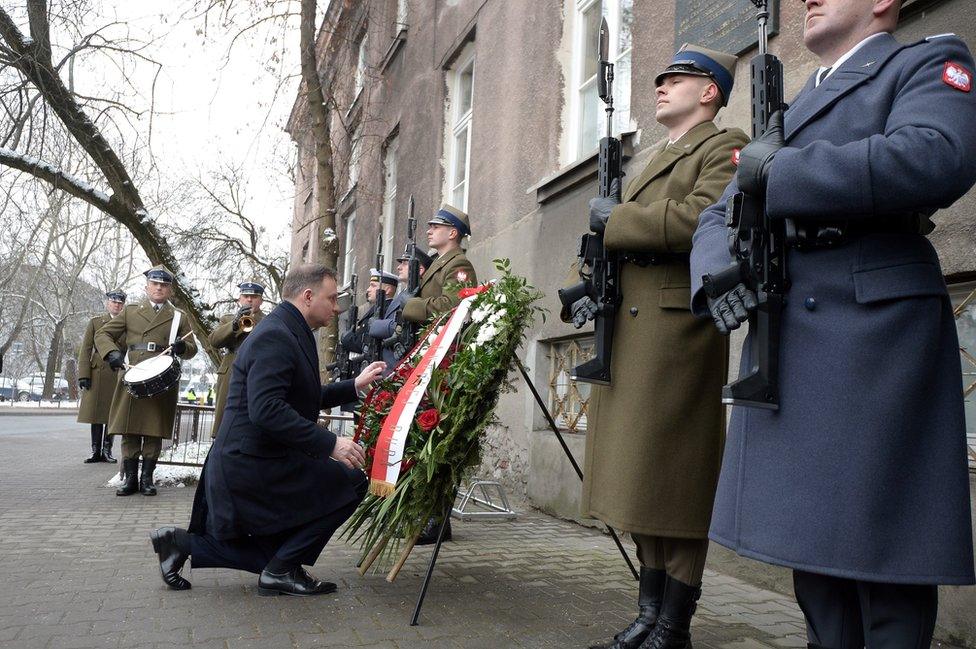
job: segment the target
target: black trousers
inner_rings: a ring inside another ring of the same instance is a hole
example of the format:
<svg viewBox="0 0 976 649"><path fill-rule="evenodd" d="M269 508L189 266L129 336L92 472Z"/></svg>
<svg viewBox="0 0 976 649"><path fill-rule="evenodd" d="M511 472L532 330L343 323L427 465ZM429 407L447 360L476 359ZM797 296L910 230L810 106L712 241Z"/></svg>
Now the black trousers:
<svg viewBox="0 0 976 649"><path fill-rule="evenodd" d="M366 493L368 482L364 475L362 483L357 486L358 499L341 508L301 526L268 536L254 536L228 540L219 540L207 534L190 534L190 555L192 568L227 568L243 570L254 573L261 573L272 560L280 567L274 572L283 572L302 565L314 565L320 554L337 529L352 515Z"/></svg>
<svg viewBox="0 0 976 649"><path fill-rule="evenodd" d="M796 599L806 618L808 640L811 644L828 649L927 649L931 644L938 607L938 591L935 585L892 584L853 580L794 570L794 587Z"/></svg>

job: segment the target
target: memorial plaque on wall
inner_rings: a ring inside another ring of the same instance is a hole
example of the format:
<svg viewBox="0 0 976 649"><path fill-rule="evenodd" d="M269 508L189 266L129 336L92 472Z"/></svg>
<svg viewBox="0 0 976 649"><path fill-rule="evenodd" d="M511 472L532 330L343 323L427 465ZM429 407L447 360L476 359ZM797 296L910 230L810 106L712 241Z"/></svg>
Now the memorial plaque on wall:
<svg viewBox="0 0 976 649"><path fill-rule="evenodd" d="M675 51L684 43L690 43L716 50L740 55L758 44L758 23L756 19L757 7L749 0L676 0L675 25ZM768 25L770 37L777 33L779 20L779 0L769 0L770 15Z"/></svg>

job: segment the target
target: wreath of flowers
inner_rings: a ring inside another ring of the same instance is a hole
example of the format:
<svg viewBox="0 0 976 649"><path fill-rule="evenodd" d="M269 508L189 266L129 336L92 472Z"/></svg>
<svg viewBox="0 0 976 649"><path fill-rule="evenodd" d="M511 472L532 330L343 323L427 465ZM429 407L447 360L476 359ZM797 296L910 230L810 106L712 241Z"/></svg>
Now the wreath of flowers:
<svg viewBox="0 0 976 649"><path fill-rule="evenodd" d="M527 284L526 280L511 273L509 259L494 261L500 276L498 280L473 288L460 289L461 298L474 295L469 322L433 373L408 434L399 476L392 494L385 497L369 494L347 523L343 536L361 544L364 558L369 549L381 542L386 560L395 553L401 541L417 537L431 517L440 517L453 501L458 486L480 463L482 434L495 420L494 413L500 394L513 389L508 377L525 332L541 309L534 304L543 294ZM356 438L365 448L367 457L366 473L370 473L380 431L398 393L420 360L438 329L450 317L449 313L436 318L418 338L419 342L365 398L360 410Z"/></svg>

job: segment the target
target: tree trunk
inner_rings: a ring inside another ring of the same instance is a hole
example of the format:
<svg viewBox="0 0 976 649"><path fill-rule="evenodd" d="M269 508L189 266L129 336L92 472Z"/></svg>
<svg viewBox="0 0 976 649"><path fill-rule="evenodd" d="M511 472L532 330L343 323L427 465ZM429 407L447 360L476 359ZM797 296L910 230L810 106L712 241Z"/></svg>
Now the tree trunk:
<svg viewBox="0 0 976 649"><path fill-rule="evenodd" d="M58 361L63 343L63 335L66 319L60 319L55 323L54 330L48 351L45 367L44 381L42 394L42 398L46 400L53 400L54 392L54 384L55 374L59 365Z"/></svg>
<svg viewBox="0 0 976 649"><path fill-rule="evenodd" d="M301 70L307 108L311 122L311 132L314 143L316 212L314 219L318 225L319 239L318 243L319 261L336 270L339 254L339 244L336 235L334 166L329 113L326 94L319 75L316 49L317 33L315 22L317 0L302 0L300 34ZM337 319L335 318L326 326L319 330L320 373L326 378L325 366L333 360L337 338Z"/></svg>

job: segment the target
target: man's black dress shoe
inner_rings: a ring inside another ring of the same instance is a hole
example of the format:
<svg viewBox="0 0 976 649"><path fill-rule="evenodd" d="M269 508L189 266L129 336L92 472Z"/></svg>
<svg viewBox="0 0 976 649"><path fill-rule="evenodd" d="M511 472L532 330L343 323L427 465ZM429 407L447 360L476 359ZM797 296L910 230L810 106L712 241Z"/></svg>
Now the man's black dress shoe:
<svg viewBox="0 0 976 649"><path fill-rule="evenodd" d="M335 583L318 581L312 577L303 567L299 566L284 574L276 574L264 570L259 577L258 584L258 594L262 596L290 595L297 596L311 596L335 592L337 587Z"/></svg>
<svg viewBox="0 0 976 649"><path fill-rule="evenodd" d="M190 554L184 549L188 543L187 533L183 530L173 527L167 527L154 530L150 533L150 537L154 551L158 556L162 578L169 588L176 590L186 590L191 588L191 583L179 574ZM183 548L177 536L183 536Z"/></svg>

